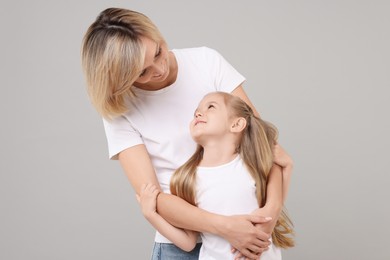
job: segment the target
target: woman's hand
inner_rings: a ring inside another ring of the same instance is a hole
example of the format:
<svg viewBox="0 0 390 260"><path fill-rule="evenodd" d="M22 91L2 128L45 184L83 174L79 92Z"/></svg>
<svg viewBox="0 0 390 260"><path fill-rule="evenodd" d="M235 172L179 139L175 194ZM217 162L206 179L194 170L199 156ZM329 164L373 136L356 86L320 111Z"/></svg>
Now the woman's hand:
<svg viewBox="0 0 390 260"><path fill-rule="evenodd" d="M258 248L257 251L251 251L256 254L255 258L251 257L251 258L247 257L240 251L235 255L235 259L243 260L258 259L259 259L261 255L264 251L268 250L269 246L271 243L269 239L270 239L272 233L277 221L277 217L273 218L269 221L255 224L256 228L263 233L267 234L269 238L266 242L262 241L264 246L265 247ZM251 214L262 217L265 216L271 216L274 211L269 208L265 207L254 210ZM238 250L234 247L232 250L233 254L234 253Z"/></svg>
<svg viewBox="0 0 390 260"><path fill-rule="evenodd" d="M258 259L258 253L262 252L268 248L270 235L259 228L255 226L256 224L267 223L272 220L271 218L255 215L236 215L232 216L224 217L224 219L221 223L224 228L221 231L219 235L225 238L233 246L231 247L239 251L240 251L241 255L247 257L247 259Z"/></svg>
<svg viewBox="0 0 390 260"><path fill-rule="evenodd" d="M259 223L255 224L256 227L263 232L267 233L270 237L271 235L278 219L278 216L274 216L272 214L276 211L267 206L265 206L257 209L250 214L252 214L258 216L273 216L272 219L270 221L263 223Z"/></svg>
<svg viewBox="0 0 390 260"><path fill-rule="evenodd" d="M293 166L293 161L292 159L282 147L277 143L278 144L275 144L273 152L274 156L274 162L283 168L287 168L288 167L292 168Z"/></svg>
<svg viewBox="0 0 390 260"><path fill-rule="evenodd" d="M160 192L160 191L156 185L149 183L147 184L143 184L141 187L140 191L140 195L136 195L137 199L140 204L142 211L143 215L148 219L151 215L156 214L157 201L157 197Z"/></svg>

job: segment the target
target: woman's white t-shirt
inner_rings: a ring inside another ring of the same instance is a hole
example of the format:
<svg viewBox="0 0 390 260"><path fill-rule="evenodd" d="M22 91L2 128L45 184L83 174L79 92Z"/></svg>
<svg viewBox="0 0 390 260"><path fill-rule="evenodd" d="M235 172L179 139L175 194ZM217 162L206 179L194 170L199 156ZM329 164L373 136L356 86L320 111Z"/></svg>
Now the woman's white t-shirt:
<svg viewBox="0 0 390 260"><path fill-rule="evenodd" d="M169 184L171 176L175 170L189 159L195 150L196 146L190 135L189 124L200 101L207 93L216 91L231 92L244 82L245 78L240 74L215 50L205 47L178 49L172 50L178 63L178 73L176 81L168 87L155 91L147 91L133 87L137 98L127 101L129 110L124 114L111 120L103 119L107 139L110 159L117 159L120 152L130 147L141 144L145 145L149 154L161 187L165 193L169 193ZM157 232L154 241L164 243L172 243Z"/></svg>

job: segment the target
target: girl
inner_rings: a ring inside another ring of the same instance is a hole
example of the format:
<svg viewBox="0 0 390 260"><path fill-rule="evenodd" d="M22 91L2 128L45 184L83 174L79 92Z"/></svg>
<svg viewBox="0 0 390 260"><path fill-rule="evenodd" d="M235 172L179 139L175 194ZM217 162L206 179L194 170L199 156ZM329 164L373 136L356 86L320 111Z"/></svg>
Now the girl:
<svg viewBox="0 0 390 260"><path fill-rule="evenodd" d="M82 62L90 98L97 111L102 115L109 151L109 157L114 160L118 159L136 193L139 194L142 183L153 183L164 191L158 198L157 208L162 217L176 226L196 231L212 233L223 237L247 257L255 256L251 251L263 246L267 238L267 232L273 229L274 222L266 222L258 215L240 215L227 217L202 210L169 193L169 182L174 171L190 157L196 146L189 134L187 126L198 100L211 91L224 91L240 97L251 105L242 86L245 78L240 74L216 51L205 47L169 50L165 41L158 29L149 18L139 12L118 8L108 8L100 13L85 34L82 47ZM157 232L152 256L168 259L173 255L178 259L197 259L199 246L189 253L180 250L167 239ZM274 194L267 197L267 203L262 214L277 219L283 203L276 199L282 191L282 180L270 180L267 185ZM283 184L289 182L290 175L283 169ZM282 176L281 170L275 167L271 174Z"/></svg>
<svg viewBox="0 0 390 260"><path fill-rule="evenodd" d="M196 151L186 163L175 171L171 179L170 188L172 193L205 210L219 214L225 215L244 214L252 212L265 205L267 192L266 184L269 179L269 173L273 165L273 146L277 139L277 132L275 128L255 115L251 108L239 98L227 93L215 92L207 95L203 98L195 112L190 128L191 135L198 145ZM142 187L139 199L143 213L153 226L183 250L190 250L195 246L196 238L196 232L178 229L172 226L156 213L156 200L159 190L155 185L147 184ZM272 233L272 243L268 251L261 249L254 253L262 253L261 260L281 259L280 247L285 248L293 246L291 222L284 212L277 222L275 229ZM205 232L200 234L203 242L200 252L199 259L233 259L242 255L236 255L231 251L229 242L219 236Z"/></svg>

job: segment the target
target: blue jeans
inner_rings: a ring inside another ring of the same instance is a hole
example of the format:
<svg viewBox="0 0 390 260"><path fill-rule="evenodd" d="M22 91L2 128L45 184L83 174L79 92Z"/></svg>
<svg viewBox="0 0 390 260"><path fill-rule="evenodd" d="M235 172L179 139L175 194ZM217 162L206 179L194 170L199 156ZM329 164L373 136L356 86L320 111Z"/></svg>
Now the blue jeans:
<svg viewBox="0 0 390 260"><path fill-rule="evenodd" d="M198 243L195 248L191 251L187 252L170 243L159 243L155 242L153 249L152 256L151 260L198 260L201 243Z"/></svg>

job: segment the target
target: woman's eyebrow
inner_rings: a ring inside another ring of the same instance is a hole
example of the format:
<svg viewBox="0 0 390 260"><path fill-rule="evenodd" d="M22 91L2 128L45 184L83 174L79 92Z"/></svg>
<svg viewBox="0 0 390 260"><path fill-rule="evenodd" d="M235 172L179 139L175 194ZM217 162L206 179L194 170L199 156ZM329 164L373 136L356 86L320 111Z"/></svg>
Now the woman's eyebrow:
<svg viewBox="0 0 390 260"><path fill-rule="evenodd" d="M160 49L159 44L159 43L156 42L156 47L155 56L157 56L159 52L159 47Z"/></svg>

